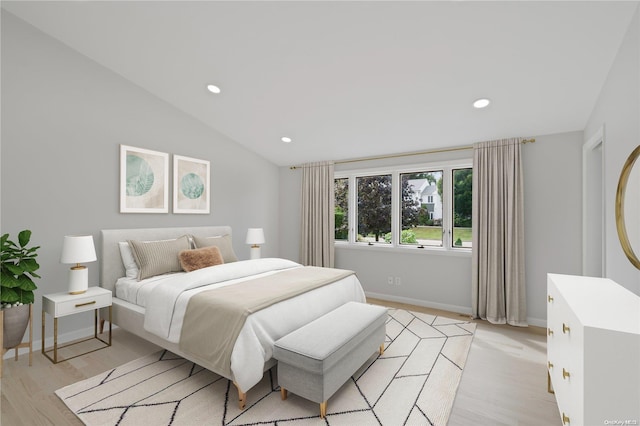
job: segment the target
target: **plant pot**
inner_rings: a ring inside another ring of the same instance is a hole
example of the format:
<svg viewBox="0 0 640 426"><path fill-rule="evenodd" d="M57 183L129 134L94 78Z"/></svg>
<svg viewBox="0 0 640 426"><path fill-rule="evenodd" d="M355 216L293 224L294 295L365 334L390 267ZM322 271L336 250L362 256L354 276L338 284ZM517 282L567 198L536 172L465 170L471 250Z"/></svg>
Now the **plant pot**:
<svg viewBox="0 0 640 426"><path fill-rule="evenodd" d="M4 315L3 332L3 348L8 349L14 348L21 343L29 321L29 304L25 304L20 306L2 309Z"/></svg>

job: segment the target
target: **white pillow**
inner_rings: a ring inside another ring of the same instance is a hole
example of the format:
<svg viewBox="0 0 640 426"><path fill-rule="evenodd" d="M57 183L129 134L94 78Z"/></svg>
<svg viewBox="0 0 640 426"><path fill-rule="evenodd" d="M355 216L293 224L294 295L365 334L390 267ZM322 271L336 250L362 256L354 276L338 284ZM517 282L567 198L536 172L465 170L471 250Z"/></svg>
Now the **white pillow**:
<svg viewBox="0 0 640 426"><path fill-rule="evenodd" d="M122 260L126 271L126 278L132 278L137 279L139 273L139 269L137 265L131 248L128 242L118 242L119 246Z"/></svg>

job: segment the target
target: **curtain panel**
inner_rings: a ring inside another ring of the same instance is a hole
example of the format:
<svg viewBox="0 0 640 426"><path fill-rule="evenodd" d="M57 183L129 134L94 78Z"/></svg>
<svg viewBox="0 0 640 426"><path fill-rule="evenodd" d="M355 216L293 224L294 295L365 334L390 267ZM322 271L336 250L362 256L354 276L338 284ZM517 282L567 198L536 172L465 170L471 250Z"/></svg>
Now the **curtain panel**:
<svg viewBox="0 0 640 426"><path fill-rule="evenodd" d="M521 138L474 143L473 201L472 237L473 243L472 268L472 317L485 319L492 323L527 327L524 255L524 224L523 175L521 161Z"/></svg>
<svg viewBox="0 0 640 426"><path fill-rule="evenodd" d="M334 163L330 162L306 163L302 167L301 249L300 256L302 264L311 266L334 267L334 227L335 220L334 203Z"/></svg>

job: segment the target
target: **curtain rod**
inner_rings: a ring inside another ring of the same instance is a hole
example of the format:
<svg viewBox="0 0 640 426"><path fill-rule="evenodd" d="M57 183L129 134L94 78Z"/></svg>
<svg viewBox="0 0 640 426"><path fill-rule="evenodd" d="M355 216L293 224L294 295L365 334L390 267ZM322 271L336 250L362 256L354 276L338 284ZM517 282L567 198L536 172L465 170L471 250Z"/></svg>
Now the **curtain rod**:
<svg viewBox="0 0 640 426"><path fill-rule="evenodd" d="M335 161L334 165L335 164L344 164L357 162L370 161L385 159L398 158L402 157L422 155L438 153L460 151L473 149L473 146L469 145L470 146L464 146L449 148L438 149L416 152L396 154L377 156L360 158L348 160ZM533 143L537 140L534 138L529 139L524 139L520 142L523 144L529 143ZM290 170L302 168L302 166L290 166Z"/></svg>

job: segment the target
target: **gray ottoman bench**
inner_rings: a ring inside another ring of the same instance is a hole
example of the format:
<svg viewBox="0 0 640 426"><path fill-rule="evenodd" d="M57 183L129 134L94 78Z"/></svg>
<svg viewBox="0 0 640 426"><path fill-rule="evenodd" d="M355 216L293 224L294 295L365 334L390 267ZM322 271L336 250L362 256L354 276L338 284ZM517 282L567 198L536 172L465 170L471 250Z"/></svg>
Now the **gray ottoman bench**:
<svg viewBox="0 0 640 426"><path fill-rule="evenodd" d="M274 345L273 357L278 360L278 379L283 400L287 398L288 391L320 404L320 417L325 418L328 399L378 350L383 353L386 330L387 308L355 302L349 302L278 340Z"/></svg>

